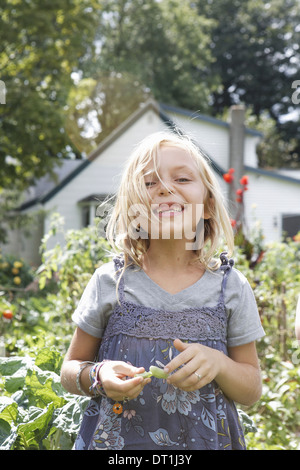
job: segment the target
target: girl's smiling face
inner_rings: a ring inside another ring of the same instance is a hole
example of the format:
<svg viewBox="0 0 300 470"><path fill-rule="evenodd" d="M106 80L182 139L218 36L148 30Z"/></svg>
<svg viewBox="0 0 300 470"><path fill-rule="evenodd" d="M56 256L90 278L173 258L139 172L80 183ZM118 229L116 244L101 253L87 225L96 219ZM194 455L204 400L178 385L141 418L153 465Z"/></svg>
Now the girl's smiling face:
<svg viewBox="0 0 300 470"><path fill-rule="evenodd" d="M152 212L156 220L156 229L163 238L168 238L167 233L172 237L178 238L183 237L189 239L194 238L197 224L201 218L208 218L208 215L204 209L204 202L207 196L207 191L203 183L195 161L189 153L180 147L165 145L160 147L157 156L157 165L153 162L147 167L144 176L145 183L149 196ZM150 237L153 237L153 225L151 222Z"/></svg>
<svg viewBox="0 0 300 470"><path fill-rule="evenodd" d="M159 249L163 238L172 239L172 250L176 239L176 246L180 251L185 242L185 250L193 250L202 264L218 267L219 262L213 258L220 247L221 236L225 238L229 253L232 253L234 245L233 232L222 191L211 167L209 159L198 145L194 144L189 137L166 131L152 134L142 140L132 153L125 168L116 197L116 201L107 226L106 236L114 249L123 251L126 259L141 267L143 256L150 249L151 241L158 239ZM164 229L170 227L169 233L164 237ZM199 206L204 211L199 214ZM191 228L195 233L190 234ZM188 227L186 231L186 219Z"/></svg>

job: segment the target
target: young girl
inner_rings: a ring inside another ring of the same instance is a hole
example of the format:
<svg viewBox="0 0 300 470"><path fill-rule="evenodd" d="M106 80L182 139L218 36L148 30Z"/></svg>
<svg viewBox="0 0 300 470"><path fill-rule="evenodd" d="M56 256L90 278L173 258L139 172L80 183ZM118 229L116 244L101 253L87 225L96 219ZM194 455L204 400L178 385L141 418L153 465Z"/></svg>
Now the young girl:
<svg viewBox="0 0 300 470"><path fill-rule="evenodd" d="M245 441L234 402L250 405L260 398L261 381L255 341L264 335L252 290L244 276L232 267L233 262L222 253L221 261L213 258L222 237L226 239L228 250L232 252L233 240L230 220L224 206L219 188L208 163L197 147L188 138L169 133L157 133L146 139L138 146L127 164L107 231L108 238L119 254L110 262L97 269L87 286L73 317L77 327L62 368L61 377L63 386L72 393L86 394L92 397L83 418L75 449L151 450L232 449L245 449ZM147 374L152 366L160 367L158 371Z"/></svg>

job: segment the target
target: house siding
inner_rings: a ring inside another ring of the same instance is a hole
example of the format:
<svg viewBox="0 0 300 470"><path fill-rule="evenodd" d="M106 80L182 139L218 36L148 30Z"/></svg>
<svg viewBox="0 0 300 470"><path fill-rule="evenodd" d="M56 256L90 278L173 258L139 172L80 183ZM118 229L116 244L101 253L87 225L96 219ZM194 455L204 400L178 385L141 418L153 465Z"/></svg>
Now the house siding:
<svg viewBox="0 0 300 470"><path fill-rule="evenodd" d="M278 241L282 239L282 214L300 214L300 183L294 183L289 181L279 180L270 176L256 174L250 170L247 173L249 177L249 190L245 194L245 205L246 221L249 228L254 226L259 221L263 230L264 237L266 241Z"/></svg>
<svg viewBox="0 0 300 470"><path fill-rule="evenodd" d="M80 172L80 176L73 179L65 186L45 204L45 210L58 211L65 221L65 228L79 229L82 225L81 208L77 203L82 199L92 194L112 194L117 190L124 166L126 161L138 143L144 138L151 133L167 129L167 128L156 113L151 109L108 146L104 151ZM63 241L62 236L58 235L50 240L48 245L50 249L55 243ZM50 219L46 217L45 222L45 234L49 229Z"/></svg>
<svg viewBox="0 0 300 470"><path fill-rule="evenodd" d="M210 157L222 168L227 171L230 166L230 145L229 141L230 137L229 128L226 124L220 125L217 120L201 120L192 116L183 116L174 112L169 112L168 114L177 126L182 129L192 138L193 138L204 151ZM257 158L256 148L262 136L254 135L250 135L246 133L245 137L244 156L244 164L250 166L257 167L258 163Z"/></svg>

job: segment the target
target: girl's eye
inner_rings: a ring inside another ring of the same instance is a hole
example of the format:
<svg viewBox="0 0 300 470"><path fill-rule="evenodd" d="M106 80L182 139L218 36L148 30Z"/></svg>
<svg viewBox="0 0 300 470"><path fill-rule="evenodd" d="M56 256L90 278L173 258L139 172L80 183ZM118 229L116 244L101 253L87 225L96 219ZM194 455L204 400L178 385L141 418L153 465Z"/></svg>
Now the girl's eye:
<svg viewBox="0 0 300 470"><path fill-rule="evenodd" d="M181 177L183 178L178 178L177 181L180 182L186 182L191 181L187 178Z"/></svg>
<svg viewBox="0 0 300 470"><path fill-rule="evenodd" d="M156 184L155 183L154 181L148 181L150 182L145 182L146 187L150 187Z"/></svg>

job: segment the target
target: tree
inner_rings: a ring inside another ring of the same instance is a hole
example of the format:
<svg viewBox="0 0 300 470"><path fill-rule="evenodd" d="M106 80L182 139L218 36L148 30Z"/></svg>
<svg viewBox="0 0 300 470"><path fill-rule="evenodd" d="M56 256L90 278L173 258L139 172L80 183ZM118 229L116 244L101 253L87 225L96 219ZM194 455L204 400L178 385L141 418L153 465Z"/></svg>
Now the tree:
<svg viewBox="0 0 300 470"><path fill-rule="evenodd" d="M299 143L296 138L291 135L291 139L287 139L285 134L279 130L275 120L270 119L268 116L262 116L257 127L263 132L264 136L263 140L260 143L257 148L257 153L260 167L278 168L285 167L295 168L299 166L299 153L297 147Z"/></svg>
<svg viewBox="0 0 300 470"><path fill-rule="evenodd" d="M100 72L96 73L94 78L84 78L71 90L68 101L68 110L65 125L66 131L78 150L84 154L88 154L98 146L100 142L122 123L134 112L138 109L140 105L148 99L151 95L149 88L145 87L137 78L127 73L117 73L112 71L106 73Z"/></svg>
<svg viewBox="0 0 300 470"><path fill-rule="evenodd" d="M293 92L292 85L295 80L299 79L300 69L300 5L298 0L276 0L269 2L261 0L217 0L211 1L197 0L198 12L215 21L212 33L211 49L215 60L212 64L211 74L220 76L221 85L217 90L212 92L212 114L217 115L221 114L233 104L242 102L252 109L254 115L264 123L266 111L269 115L271 124L275 122L274 135L275 141L269 133L261 157L261 162L279 166L300 164L300 143L299 139L300 121L287 120L283 123L281 119L282 115L295 111L296 107L292 100ZM272 153L279 141L283 151L282 158L272 160Z"/></svg>
<svg viewBox="0 0 300 470"><path fill-rule="evenodd" d="M281 115L289 111L292 104L292 82L299 78L300 62L300 5L298 0L275 0L271 2L260 0L216 0L212 2L197 0L199 15L204 13L207 17L215 20L212 36L211 46L215 60L212 65L214 73L220 76L223 85L213 94L213 107L215 115L240 100L253 107L253 112L257 117L267 110L276 122Z"/></svg>
<svg viewBox="0 0 300 470"><path fill-rule="evenodd" d="M72 72L81 69L92 53L99 8L96 0L11 0L0 0L0 14L1 20L0 35L1 53L0 51L1 79L6 85L6 104L0 105L0 130L1 134L0 153L0 188L21 189L28 186L33 180L50 172L61 159L77 152L64 128L65 113L64 109L70 89L73 84L71 76Z"/></svg>
<svg viewBox="0 0 300 470"><path fill-rule="evenodd" d="M212 21L198 15L197 11L188 0L105 0L102 4L99 29L102 35L97 38L98 53L85 71L84 77L70 93L67 130L80 150L87 153L151 96L160 101L209 113L210 92L217 86L217 79L210 74L210 66L212 59L209 47Z"/></svg>
<svg viewBox="0 0 300 470"><path fill-rule="evenodd" d="M213 59L209 47L212 21L200 15L190 1L186 0L106 0L103 4L103 13L101 17L101 25L102 41L99 62L101 70L128 73L149 89L158 101L164 101L170 104L179 104L187 108L196 108L204 112L208 111L209 105L210 91L215 87L215 82L210 73L210 66Z"/></svg>

